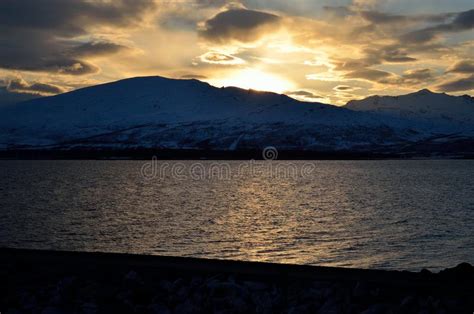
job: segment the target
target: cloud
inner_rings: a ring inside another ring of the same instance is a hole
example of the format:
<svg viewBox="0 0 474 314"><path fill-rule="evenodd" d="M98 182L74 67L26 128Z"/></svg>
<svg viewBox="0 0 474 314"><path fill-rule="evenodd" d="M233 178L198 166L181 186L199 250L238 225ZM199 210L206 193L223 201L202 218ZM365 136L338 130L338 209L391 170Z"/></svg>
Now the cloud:
<svg viewBox="0 0 474 314"><path fill-rule="evenodd" d="M200 60L205 63L215 64L226 65L236 65L243 64L246 62L242 59L228 54L225 54L217 52L207 52L199 57Z"/></svg>
<svg viewBox="0 0 474 314"><path fill-rule="evenodd" d="M354 10L346 6L324 6L323 9L325 13L329 15L329 17L342 18L353 15L358 14Z"/></svg>
<svg viewBox="0 0 474 314"><path fill-rule="evenodd" d="M302 90L299 91L292 91L286 92L287 95L298 96L309 97L313 97L318 96L310 92Z"/></svg>
<svg viewBox="0 0 474 314"><path fill-rule="evenodd" d="M333 90L340 92L347 92L354 91L360 89L360 88L350 86L346 85L339 85L333 88Z"/></svg>
<svg viewBox="0 0 474 314"><path fill-rule="evenodd" d="M141 21L144 14L156 5L153 0L119 0L115 1L61 0L41 0L29 1L1 0L0 5L0 41L2 45L0 52L0 68L15 70L49 72L61 74L79 75L97 73L100 69L83 58L91 56L107 55L125 49L120 45L109 42L93 41L85 42L79 38L94 38L91 32L94 28L105 27L123 27L135 25Z"/></svg>
<svg viewBox="0 0 474 314"><path fill-rule="evenodd" d="M353 0L352 3L352 7L361 8L373 8L377 6L379 2L379 0Z"/></svg>
<svg viewBox="0 0 474 314"><path fill-rule="evenodd" d="M470 74L474 74L474 60L464 60L456 63L447 70L448 73L453 73Z"/></svg>
<svg viewBox="0 0 474 314"><path fill-rule="evenodd" d="M345 78L356 79L361 79L376 82L378 82L393 76L393 74L385 71L373 69L369 69L368 68L364 69L359 69L345 74L344 76Z"/></svg>
<svg viewBox="0 0 474 314"><path fill-rule="evenodd" d="M400 75L393 74L392 72L390 76L386 76L375 81L380 84L390 85L392 86L414 88L421 85L421 86L426 87L427 84L431 83L436 80L436 74L433 70L424 68L425 69L418 69L406 70Z"/></svg>
<svg viewBox="0 0 474 314"><path fill-rule="evenodd" d="M381 70L368 68L356 68L356 69L343 74L344 78L349 79L360 79L372 82L389 85L406 86L426 85L426 84L435 80L436 79L436 75L434 71L428 68L407 70L400 75ZM333 90L342 91L348 91L346 86L338 86Z"/></svg>
<svg viewBox="0 0 474 314"><path fill-rule="evenodd" d="M391 63L404 63L417 61L417 59L409 56L407 52L399 47L391 45L389 46L384 46L373 48L369 48L364 50L366 55L365 60L366 58L368 64L380 64L384 61Z"/></svg>
<svg viewBox="0 0 474 314"><path fill-rule="evenodd" d="M436 87L436 90L446 92L456 92L469 91L474 90L474 73L473 75L444 83Z"/></svg>
<svg viewBox="0 0 474 314"><path fill-rule="evenodd" d="M296 91L289 91L285 92L286 95L301 101L308 101L312 102L317 101L328 101L327 97L318 95L312 92L304 90L298 90Z"/></svg>
<svg viewBox="0 0 474 314"><path fill-rule="evenodd" d="M462 12L457 14L451 22L429 27L423 29L410 32L405 34L401 37L401 41L411 44L420 44L429 42L435 39L439 35L445 33L452 33L465 31L470 30L474 28L474 9L468 11Z"/></svg>
<svg viewBox="0 0 474 314"><path fill-rule="evenodd" d="M402 23L407 22L411 19L409 17L402 15L395 15L384 13L377 11L361 11L360 13L363 18L368 21L375 24L381 24Z"/></svg>
<svg viewBox="0 0 474 314"><path fill-rule="evenodd" d="M225 43L230 41L251 42L258 40L265 32L279 25L281 18L278 16L273 14L260 11L241 9L231 9L220 13L205 22L203 27L199 32L201 37L211 42L221 43Z"/></svg>
<svg viewBox="0 0 474 314"><path fill-rule="evenodd" d="M181 79L188 79L205 80L209 78L203 75L195 74L187 74L185 75L180 76Z"/></svg>
<svg viewBox="0 0 474 314"><path fill-rule="evenodd" d="M41 29L46 30L66 36L77 35L85 32L84 25L91 24L105 24L119 26L126 26L137 22L137 18L145 12L155 6L154 0L123 0L105 1L97 0L93 1L83 0L40 0L30 1L2 0L0 3L0 21L3 26L12 27L20 27L31 29Z"/></svg>
<svg viewBox="0 0 474 314"><path fill-rule="evenodd" d="M55 85L37 82L31 83L31 84L20 78L9 80L7 87L6 87L9 92L20 93L24 93L40 95L52 95L62 93L64 93L66 90L61 87Z"/></svg>
<svg viewBox="0 0 474 314"><path fill-rule="evenodd" d="M403 15L391 14L383 12L372 10L359 11L360 16L367 21L377 25L386 24L403 24L410 23L410 24L423 22L434 23L440 23L444 22L450 18L451 18L457 15L452 13L434 14L427 14L407 15Z"/></svg>
<svg viewBox="0 0 474 314"><path fill-rule="evenodd" d="M109 55L117 53L121 51L129 49L129 48L123 45L118 44L110 42L102 42L97 41L93 42L87 42L83 44L73 47L70 52L70 55L80 58L85 57L92 57Z"/></svg>
<svg viewBox="0 0 474 314"><path fill-rule="evenodd" d="M434 79L436 77L435 76L434 72L430 69L415 69L411 70L408 70L403 73L402 78L404 84L414 84L425 83Z"/></svg>

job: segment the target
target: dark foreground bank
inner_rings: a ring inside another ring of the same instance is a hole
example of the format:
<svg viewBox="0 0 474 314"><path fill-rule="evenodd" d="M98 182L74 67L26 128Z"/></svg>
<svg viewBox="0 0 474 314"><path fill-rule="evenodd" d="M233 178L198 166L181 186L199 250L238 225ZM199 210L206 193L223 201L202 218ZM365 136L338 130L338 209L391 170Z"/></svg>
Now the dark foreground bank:
<svg viewBox="0 0 474 314"><path fill-rule="evenodd" d="M425 271L418 273L351 269L209 260L186 258L94 253L82 253L0 249L0 313L207 313L474 313L474 267L464 264L435 274Z"/></svg>

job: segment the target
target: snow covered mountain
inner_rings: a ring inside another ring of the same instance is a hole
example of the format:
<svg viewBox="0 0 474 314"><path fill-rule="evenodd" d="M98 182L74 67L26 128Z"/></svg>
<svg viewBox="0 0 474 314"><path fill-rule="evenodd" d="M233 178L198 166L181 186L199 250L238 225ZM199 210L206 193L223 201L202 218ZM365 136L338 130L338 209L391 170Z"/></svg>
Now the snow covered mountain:
<svg viewBox="0 0 474 314"><path fill-rule="evenodd" d="M459 97L448 95L444 93L434 93L426 89L418 92L401 96L375 96L367 98L363 100L353 100L348 103L345 108L356 111L372 112L388 116L420 121L421 122L430 122L434 125L439 126L443 124L448 125L456 124L461 128L472 129L474 124L474 98L467 95Z"/></svg>
<svg viewBox="0 0 474 314"><path fill-rule="evenodd" d="M283 150L328 151L397 151L415 144L445 137L450 141L474 138L472 120L467 120L468 115L453 116L440 122L436 113L433 120L426 115L421 121L417 115L397 114L395 109L387 113L370 104L379 101L356 102L350 103L344 108L321 104L300 102L284 95L233 88L218 88L196 80L178 80L159 77L140 77L86 88L55 96L42 98L0 108L0 150L35 149L127 149L136 148L230 150L259 149L271 145ZM463 106L458 110L467 110L472 118L474 110L468 110L470 100L454 97L443 95L434 95L433 108L444 107L438 103L437 97L449 97L449 106ZM425 97L419 96L427 114L432 112L424 105Z"/></svg>
<svg viewBox="0 0 474 314"><path fill-rule="evenodd" d="M40 98L41 96L33 94L23 93L10 92L6 87L2 86L0 86L0 107L17 103L33 99Z"/></svg>

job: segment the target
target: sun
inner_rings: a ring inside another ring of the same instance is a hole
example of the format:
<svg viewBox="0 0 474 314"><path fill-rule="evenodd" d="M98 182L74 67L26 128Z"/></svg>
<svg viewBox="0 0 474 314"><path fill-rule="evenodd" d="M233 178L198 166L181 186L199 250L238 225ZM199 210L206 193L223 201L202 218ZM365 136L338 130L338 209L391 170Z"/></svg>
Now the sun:
<svg viewBox="0 0 474 314"><path fill-rule="evenodd" d="M257 69L244 69L225 77L219 79L211 80L211 84L221 87L226 87L233 86L245 89L251 89L261 91L266 91L280 93L293 89L294 85L289 81L276 75L267 73Z"/></svg>

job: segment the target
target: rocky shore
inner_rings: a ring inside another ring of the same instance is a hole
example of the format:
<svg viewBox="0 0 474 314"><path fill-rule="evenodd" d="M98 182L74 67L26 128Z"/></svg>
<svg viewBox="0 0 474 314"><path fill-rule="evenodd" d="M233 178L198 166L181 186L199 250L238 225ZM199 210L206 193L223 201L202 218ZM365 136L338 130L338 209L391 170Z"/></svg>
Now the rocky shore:
<svg viewBox="0 0 474 314"><path fill-rule="evenodd" d="M419 273L335 268L225 261L119 254L83 253L0 249L0 313L211 313L450 313L474 313L474 266L463 264L436 274L425 270Z"/></svg>

